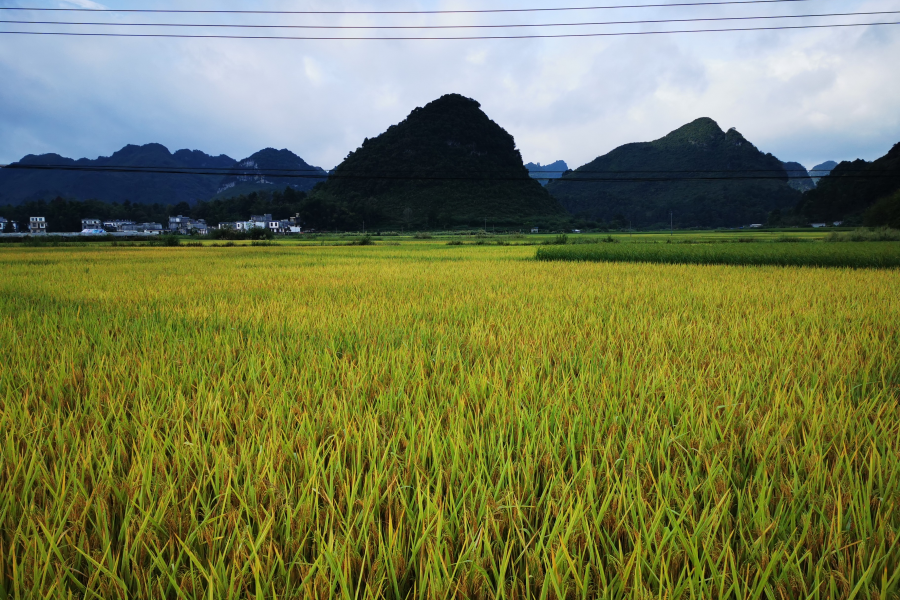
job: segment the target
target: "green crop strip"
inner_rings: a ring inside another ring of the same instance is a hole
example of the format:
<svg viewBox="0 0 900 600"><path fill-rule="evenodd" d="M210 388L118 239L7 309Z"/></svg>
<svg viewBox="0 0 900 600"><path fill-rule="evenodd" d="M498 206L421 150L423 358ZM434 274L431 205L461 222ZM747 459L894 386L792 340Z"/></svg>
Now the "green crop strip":
<svg viewBox="0 0 900 600"><path fill-rule="evenodd" d="M176 248L0 248L0 598L810 598L898 598L900 580L900 271L884 269L816 269L533 261L533 247L451 246L437 242L395 246Z"/></svg>
<svg viewBox="0 0 900 600"><path fill-rule="evenodd" d="M900 242L765 243L695 243L646 243L636 242L616 244L606 243L550 246L538 248L536 258L542 261L640 262L674 264L725 265L757 265L868 268L900 268Z"/></svg>

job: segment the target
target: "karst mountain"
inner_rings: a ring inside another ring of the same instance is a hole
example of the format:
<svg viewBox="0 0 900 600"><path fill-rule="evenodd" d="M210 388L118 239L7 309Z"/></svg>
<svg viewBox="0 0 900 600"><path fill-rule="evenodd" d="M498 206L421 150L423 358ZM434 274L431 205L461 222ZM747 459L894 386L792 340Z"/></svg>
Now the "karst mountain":
<svg viewBox="0 0 900 600"><path fill-rule="evenodd" d="M483 112L478 102L457 94L449 94L411 112L407 118L375 138L367 139L331 172L329 179L312 192L312 197L324 202L341 203L371 224L383 224L421 228L463 225L503 225L533 222L565 216L564 210L528 172L512 136Z"/></svg>
<svg viewBox="0 0 900 600"><path fill-rule="evenodd" d="M655 141L626 144L549 183L547 188L571 214L607 223L628 221L634 228L667 227L672 221L676 227L730 227L766 222L769 212L776 210L792 209L801 197L800 192L790 187L787 173L781 161L770 154L763 153L734 129L724 131L711 118L700 118Z"/></svg>

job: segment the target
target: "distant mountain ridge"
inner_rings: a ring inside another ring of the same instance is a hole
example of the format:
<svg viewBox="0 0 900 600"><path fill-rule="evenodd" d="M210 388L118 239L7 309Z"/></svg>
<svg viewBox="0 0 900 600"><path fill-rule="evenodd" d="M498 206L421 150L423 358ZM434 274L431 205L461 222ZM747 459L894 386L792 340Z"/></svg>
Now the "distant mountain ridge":
<svg viewBox="0 0 900 600"><path fill-rule="evenodd" d="M562 160L558 160L553 163L543 166L539 163L528 163L525 165L531 177L539 181L542 185L546 185L551 180L561 178L564 173L569 169L567 164Z"/></svg>
<svg viewBox="0 0 900 600"><path fill-rule="evenodd" d="M788 185L788 175L780 161L770 154L764 154L733 128L725 132L711 118L700 118L655 141L626 144L548 184L547 188L571 214L606 222L630 221L634 227L668 227L671 218L677 227L729 227L765 222L770 211L792 208L802 196Z"/></svg>
<svg viewBox="0 0 900 600"><path fill-rule="evenodd" d="M797 191L804 192L814 188L816 184L807 171L801 164L794 162L781 162L789 178L788 185Z"/></svg>
<svg viewBox="0 0 900 600"><path fill-rule="evenodd" d="M528 173L512 136L485 114L477 101L455 94L448 94L422 107L414 109L404 121L390 127L379 136L367 140L335 168L328 180L310 193L313 199L339 206L369 223L423 227L487 224L520 224L533 219L566 218L563 209Z"/></svg>
<svg viewBox="0 0 900 600"><path fill-rule="evenodd" d="M198 151L180 150L173 154L162 144L147 144L142 146L128 145L108 157L75 160L54 154L28 155L16 163L0 170L0 204L17 204L27 200L60 196L81 199L97 199L109 202L129 201L142 204L192 202L211 197L215 192L222 175L118 172L81 170L52 170L15 168L21 165L75 167L82 169L119 167L124 169L152 167L162 169L210 169L215 171L232 167L236 161L225 155L214 157Z"/></svg>
<svg viewBox="0 0 900 600"><path fill-rule="evenodd" d="M83 200L90 199L120 203L126 201L141 204L190 204L215 197L225 197L269 189L282 189L289 186L299 191L307 191L327 176L324 170L309 165L298 156L287 150L264 149L239 163L227 155L211 156L201 151L184 149L171 153L163 144L151 143L142 146L128 145L108 157L73 159L54 154L28 155L0 171L0 204L19 204L25 201L60 197ZM149 168L164 171L197 170L201 173L131 172L127 169ZM22 168L22 167L62 167L57 169ZM122 172L108 171L114 167Z"/></svg>
<svg viewBox="0 0 900 600"><path fill-rule="evenodd" d="M839 164L834 161L827 161L817 165L812 168L809 173L814 183L817 185L820 179L830 174L832 170Z"/></svg>
<svg viewBox="0 0 900 600"><path fill-rule="evenodd" d="M228 197L276 188L282 189L289 187L299 191L309 191L319 182L325 181L327 173L324 169L310 165L294 153L286 149L278 150L266 148L237 163L221 182L215 197Z"/></svg>

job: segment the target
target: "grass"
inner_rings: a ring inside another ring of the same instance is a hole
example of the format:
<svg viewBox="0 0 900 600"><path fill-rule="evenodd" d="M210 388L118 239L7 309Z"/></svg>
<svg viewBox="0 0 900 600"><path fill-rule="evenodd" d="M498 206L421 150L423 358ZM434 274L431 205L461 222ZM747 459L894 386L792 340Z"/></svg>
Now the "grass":
<svg viewBox="0 0 900 600"><path fill-rule="evenodd" d="M845 270L576 262L561 265L529 260L535 249L492 245L452 247L437 241L394 246L141 248L0 248L0 598L898 598L900 586L900 273L894 270Z"/></svg>
<svg viewBox="0 0 900 600"><path fill-rule="evenodd" d="M541 247L537 250L536 259L543 261L579 261L646 262L676 264L764 265L785 266L870 268L900 268L900 243L890 242L876 242L865 244L850 242L826 243L785 244L781 243L735 243L731 244L715 243L648 243L565 245ZM798 241L803 238L789 238Z"/></svg>

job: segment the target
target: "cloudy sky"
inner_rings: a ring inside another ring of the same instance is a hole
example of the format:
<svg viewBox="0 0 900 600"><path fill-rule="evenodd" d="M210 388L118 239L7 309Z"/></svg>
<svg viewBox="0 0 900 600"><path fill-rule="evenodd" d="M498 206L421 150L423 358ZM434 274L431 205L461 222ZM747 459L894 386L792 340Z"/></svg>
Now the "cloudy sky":
<svg viewBox="0 0 900 600"><path fill-rule="evenodd" d="M827 159L878 158L900 139L900 24L875 27L549 39L438 41L345 41L51 37L1 34L0 44L0 164L28 155L55 152L72 158L108 155L126 144L161 143L174 150L184 147L241 159L264 147L289 148L311 163L330 169L361 143L442 94L455 92L477 99L485 112L514 136L525 160L546 163L562 158L574 168L627 142L653 140L698 117L711 116L724 129L735 127L762 150L810 167ZM454 15L358 15L316 16L112 14L0 10L3 20L94 21L157 23L317 25L463 25L555 23L789 15L900 10L895 0L794 0L742 5ZM440 10L670 3L674 0L490 0L110 0L101 5L87 0L0 0L0 7L76 7L271 10ZM428 31L179 29L179 33L250 35L456 35L638 31L719 27L900 21L900 14L832 18L518 29ZM99 31L99 27L2 24L2 31ZM161 28L103 27L103 32L163 32Z"/></svg>

